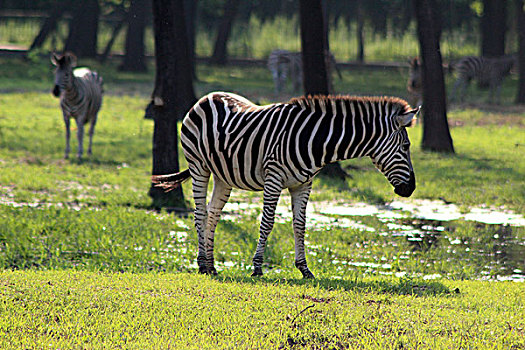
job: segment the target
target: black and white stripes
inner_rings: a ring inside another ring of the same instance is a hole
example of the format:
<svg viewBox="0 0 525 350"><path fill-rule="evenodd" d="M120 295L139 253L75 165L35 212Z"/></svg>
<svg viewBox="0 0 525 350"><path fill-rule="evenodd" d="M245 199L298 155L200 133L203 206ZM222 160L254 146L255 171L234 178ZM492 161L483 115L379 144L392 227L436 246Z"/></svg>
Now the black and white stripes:
<svg viewBox="0 0 525 350"><path fill-rule="evenodd" d="M405 126L410 125L417 112L401 99L385 97L339 97L323 96L296 98L287 103L258 106L240 96L228 93L215 92L201 98L183 120L181 131L181 141L189 166L189 174L158 176L153 179L167 187L191 175L195 202L195 223L199 238L198 264L201 272L214 274L213 250L214 232L221 212L233 187L248 190L262 190L264 201L259 240L254 259L254 275L261 275L264 250L267 238L273 227L275 210L281 191L288 187L292 198L293 224L296 249L296 265L306 278L313 277L307 266L304 248L305 214L313 178L326 164L340 160L365 156L369 156L395 188L396 193L403 196L410 196L415 188L415 179L410 159L408 138ZM207 206L206 199L207 186L211 173L215 177L212 198Z"/></svg>
<svg viewBox="0 0 525 350"><path fill-rule="evenodd" d="M76 57L70 53L58 56L53 54L51 58L52 63L56 66L55 75L55 85L53 90L53 94L60 98L60 103L66 128L66 141L65 158L68 158L70 150L70 119L74 118L77 125L78 148L77 157L81 159L83 152L83 145L84 125L90 122L88 155L92 154L92 140L98 113L102 103L102 79L97 73L85 68L80 68L73 70L76 64Z"/></svg>

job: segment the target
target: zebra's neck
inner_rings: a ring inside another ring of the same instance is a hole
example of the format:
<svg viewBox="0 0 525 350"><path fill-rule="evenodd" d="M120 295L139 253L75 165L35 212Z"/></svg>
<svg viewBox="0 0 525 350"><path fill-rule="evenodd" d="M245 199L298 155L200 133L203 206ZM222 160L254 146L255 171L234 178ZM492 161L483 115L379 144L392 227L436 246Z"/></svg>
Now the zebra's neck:
<svg viewBox="0 0 525 350"><path fill-rule="evenodd" d="M66 86L64 95L66 100L69 102L74 102L78 100L79 92L79 82L77 78L73 76L72 75L72 79L71 83Z"/></svg>
<svg viewBox="0 0 525 350"><path fill-rule="evenodd" d="M304 126L296 137L298 153L301 153L306 167L315 171L327 164L337 161L367 156L371 155L378 146L394 127L390 117L395 110L408 108L405 101L393 98L343 97L320 97L318 98L304 98L290 101L303 109L301 118ZM305 151L299 151L304 147ZM308 156L304 155L308 151Z"/></svg>

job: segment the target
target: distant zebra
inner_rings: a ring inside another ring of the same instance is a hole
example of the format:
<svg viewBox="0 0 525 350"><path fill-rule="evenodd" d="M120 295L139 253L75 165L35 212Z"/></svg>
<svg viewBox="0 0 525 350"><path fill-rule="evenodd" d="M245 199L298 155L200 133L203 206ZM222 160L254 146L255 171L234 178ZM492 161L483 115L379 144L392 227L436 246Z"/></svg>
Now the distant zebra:
<svg viewBox="0 0 525 350"><path fill-rule="evenodd" d="M498 104L500 100L501 85L503 80L510 72L516 61L516 56L512 55L494 58L470 56L464 57L454 64L454 68L457 72L457 79L453 87L452 93L450 97L450 101L455 100L457 96L459 101L463 101L466 89L472 79L478 80L480 86L488 86L490 89L489 102L493 102L495 93Z"/></svg>
<svg viewBox="0 0 525 350"><path fill-rule="evenodd" d="M421 106L423 101L422 96L423 95L422 90L423 89L422 82L422 69L420 59L416 57L410 61L409 76L407 81L408 101L410 105L415 106Z"/></svg>
<svg viewBox="0 0 525 350"><path fill-rule="evenodd" d="M301 52L293 52L278 49L271 52L268 58L267 66L271 73L274 81L275 89L276 93L280 93L285 89L287 78L289 77L292 83L292 88L294 92L301 91L303 82L302 61L302 56ZM337 66L335 58L330 52L326 61L328 73L329 85L330 90L333 91L332 73L335 69L340 79L342 79L341 73Z"/></svg>
<svg viewBox="0 0 525 350"><path fill-rule="evenodd" d="M181 131L181 144L190 168L179 173L153 176L152 181L167 190L175 188L191 175L195 205L195 224L198 235L199 246L197 262L201 273L215 274L213 251L215 229L221 213L233 187L253 191L263 191L263 212L257 249L253 259L254 269L253 276L262 275L263 255L268 236L273 228L276 205L283 189L288 188L292 198L293 226L295 241L295 264L305 278L313 278L306 262L304 240L306 207L312 185L312 179L326 164L345 159L368 156L394 187L397 194L406 197L410 196L415 188L415 177L410 158L409 148L410 144L405 127L411 125L419 109L412 109L404 100L388 97L315 96L293 99L287 103L281 103L259 106L238 95L222 92L215 92L202 97L187 114L183 120ZM212 173L214 180L213 194L207 207L206 202L208 183Z"/></svg>
<svg viewBox="0 0 525 350"><path fill-rule="evenodd" d="M54 52L51 58L52 63L56 66L55 75L55 85L52 92L56 97L60 97L60 103L66 128L66 139L65 158L68 158L70 150L70 118L74 118L76 122L77 126L78 149L77 156L80 159L83 153L83 147L84 125L90 121L88 155L92 155L92 140L98 113L102 103L102 78L95 72L93 72L86 68L80 68L73 70L76 65L76 57L71 53L67 53L57 56Z"/></svg>

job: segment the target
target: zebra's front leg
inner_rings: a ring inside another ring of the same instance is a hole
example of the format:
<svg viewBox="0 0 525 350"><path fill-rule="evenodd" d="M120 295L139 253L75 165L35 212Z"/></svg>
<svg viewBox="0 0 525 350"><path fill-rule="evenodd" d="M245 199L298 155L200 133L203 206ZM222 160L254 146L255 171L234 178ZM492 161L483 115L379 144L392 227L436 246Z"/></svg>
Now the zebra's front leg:
<svg viewBox="0 0 525 350"><path fill-rule="evenodd" d="M199 268L199 273L207 273L206 258L206 243L205 234L207 223L207 210L206 205L207 191L210 175L210 173L205 171L199 172L193 171L190 166L190 171L192 179L193 196L195 204L194 219L196 229L198 237L198 252L197 261Z"/></svg>
<svg viewBox="0 0 525 350"><path fill-rule="evenodd" d="M232 188L214 175L214 186L212 195L207 212L207 224L205 234L206 264L206 273L214 275L218 275L214 265L214 233L223 208L229 198Z"/></svg>
<svg viewBox="0 0 525 350"><path fill-rule="evenodd" d="M293 225L295 245L295 265L300 271L305 279L315 278L314 276L307 266L304 241L305 236L306 210L307 204L313 183L309 182L307 183L289 190L292 198Z"/></svg>
<svg viewBox="0 0 525 350"><path fill-rule="evenodd" d="M70 149L70 120L69 116L64 115L65 129L66 134L65 137L66 141L65 152L64 158L66 159L69 157Z"/></svg>
<svg viewBox="0 0 525 350"><path fill-rule="evenodd" d="M89 142L87 154L90 156L92 155L92 141L95 127L96 121L96 115L95 115L92 120L90 124L89 135Z"/></svg>
<svg viewBox="0 0 525 350"><path fill-rule="evenodd" d="M267 239L273 228L275 217L275 211L282 189L282 181L278 178L271 177L265 180L263 195L263 212L260 227L260 235L256 251L253 260L254 270L251 276L262 276L263 274L262 269L263 257Z"/></svg>
<svg viewBox="0 0 525 350"><path fill-rule="evenodd" d="M83 146L84 128L84 124L81 118L77 118L76 123L77 121L77 133L78 147L77 158L80 159L82 158L83 152Z"/></svg>

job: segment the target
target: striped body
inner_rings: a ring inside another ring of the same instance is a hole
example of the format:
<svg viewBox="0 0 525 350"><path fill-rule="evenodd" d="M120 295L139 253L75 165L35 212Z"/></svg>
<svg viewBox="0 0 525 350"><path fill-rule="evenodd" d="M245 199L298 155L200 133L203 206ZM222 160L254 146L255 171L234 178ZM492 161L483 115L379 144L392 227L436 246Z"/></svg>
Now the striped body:
<svg viewBox="0 0 525 350"><path fill-rule="evenodd" d="M274 81L275 89L276 93L280 93L284 90L288 77L292 83L292 91L296 92L301 90L303 82L302 61L302 56L301 52L292 52L285 50L275 50L270 53L268 59L267 66L271 73ZM342 78L341 74L337 67L335 58L332 53L329 53L326 60L330 90L333 91L332 72L336 70L340 79Z"/></svg>
<svg viewBox="0 0 525 350"><path fill-rule="evenodd" d="M267 238L273 226L275 210L281 191L287 187L292 197L293 224L296 244L296 265L305 277L313 277L306 264L304 247L305 212L313 177L327 164L339 160L368 156L385 175L401 196L410 196L415 187L415 178L410 160L408 136L404 127L411 123L417 110L411 110L406 102L396 98L320 97L294 99L288 103L281 103L265 106L258 106L239 96L229 93L215 92L201 98L184 118L181 130L181 142L189 167L189 172L156 177L157 182L167 182L177 177L179 181L188 176L192 177L195 206L195 223L199 237L199 252L198 261L201 273L215 273L213 262L213 240L215 228L223 207L229 197L232 188L263 191L264 203L259 242L254 259L254 275L262 275L262 257ZM214 177L214 189L210 203L206 203L207 186L211 173Z"/></svg>
<svg viewBox="0 0 525 350"><path fill-rule="evenodd" d="M515 56L505 56L494 58L467 56L458 61L454 66L457 73L457 79L454 85L452 94L450 99L453 100L457 97L462 101L467 87L473 79L476 79L481 87L490 87L490 92L489 101L492 102L496 93L497 102L499 102L501 86L503 80L510 72L516 60Z"/></svg>
<svg viewBox="0 0 525 350"><path fill-rule="evenodd" d="M83 152L83 145L84 125L90 123L88 155L92 154L92 141L94 130L97 120L97 116L102 104L102 78L97 73L85 68L80 68L73 70L75 63L74 55L66 54L61 57L55 57L53 61L57 66L55 73L55 87L53 91L54 95L60 98L60 103L66 128L66 143L65 158L68 158L70 147L70 119L75 119L77 126L78 150L77 157L81 159Z"/></svg>

